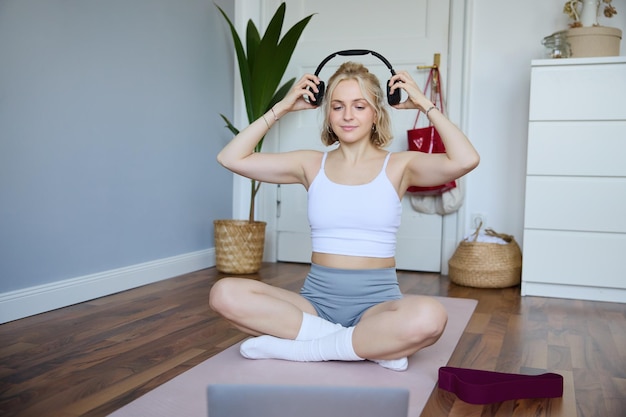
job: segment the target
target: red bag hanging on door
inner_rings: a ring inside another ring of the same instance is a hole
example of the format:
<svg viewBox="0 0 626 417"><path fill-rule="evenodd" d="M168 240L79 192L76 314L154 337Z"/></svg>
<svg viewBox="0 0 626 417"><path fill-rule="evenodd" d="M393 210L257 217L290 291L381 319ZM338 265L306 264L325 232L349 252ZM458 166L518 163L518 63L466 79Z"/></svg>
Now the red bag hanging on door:
<svg viewBox="0 0 626 417"><path fill-rule="evenodd" d="M420 116L422 112L418 111L413 128L407 131L408 145L408 150L429 153L445 153L446 151L442 140L438 132L430 122L428 126L419 128L416 127ZM453 180L445 184L425 187L412 186L407 189L408 192L418 195L439 195L456 187L456 181ZM437 98L439 98L439 107L442 113L444 112L444 105L441 86L437 85L438 94L431 90L431 100L437 107ZM440 81L439 71L437 67L433 67L429 74L424 91L425 95L430 88L431 82L435 76L439 83Z"/></svg>

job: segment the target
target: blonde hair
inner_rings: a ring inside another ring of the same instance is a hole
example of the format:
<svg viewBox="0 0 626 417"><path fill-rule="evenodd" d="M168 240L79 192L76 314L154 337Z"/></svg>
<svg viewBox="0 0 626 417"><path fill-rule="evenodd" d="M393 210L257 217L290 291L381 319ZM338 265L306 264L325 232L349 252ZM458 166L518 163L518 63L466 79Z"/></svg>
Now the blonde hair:
<svg viewBox="0 0 626 417"><path fill-rule="evenodd" d="M324 121L321 134L321 140L324 145L329 146L338 141L337 135L333 132L329 122L329 117L331 109L330 102L333 93L338 84L342 81L347 80L356 80L365 99L374 109L377 116L375 126L370 137L370 142L378 148L383 148L389 144L393 137L391 127L391 120L385 105L386 97L380 85L378 78L373 74L362 64L353 62L344 62L339 68L330 78L324 96L322 107L324 114Z"/></svg>

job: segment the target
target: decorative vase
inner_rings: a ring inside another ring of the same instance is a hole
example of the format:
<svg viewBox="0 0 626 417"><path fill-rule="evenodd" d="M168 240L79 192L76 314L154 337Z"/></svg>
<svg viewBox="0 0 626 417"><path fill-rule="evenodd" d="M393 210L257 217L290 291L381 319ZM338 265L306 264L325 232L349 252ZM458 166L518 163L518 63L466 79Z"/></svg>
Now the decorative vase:
<svg viewBox="0 0 626 417"><path fill-rule="evenodd" d="M587 27L594 26L598 25L598 10L600 6L600 0L582 0L582 8L580 14L580 22L583 27Z"/></svg>

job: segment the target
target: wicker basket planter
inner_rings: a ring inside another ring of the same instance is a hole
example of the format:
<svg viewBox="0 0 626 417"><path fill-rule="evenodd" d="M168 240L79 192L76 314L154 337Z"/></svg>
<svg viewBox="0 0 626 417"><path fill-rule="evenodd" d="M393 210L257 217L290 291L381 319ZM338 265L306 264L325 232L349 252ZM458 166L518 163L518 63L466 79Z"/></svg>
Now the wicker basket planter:
<svg viewBox="0 0 626 417"><path fill-rule="evenodd" d="M258 272L262 263L264 248L266 222L256 221L250 222L246 220L214 220L214 233L216 256L216 267L220 272L232 274L250 274Z"/></svg>
<svg viewBox="0 0 626 417"><path fill-rule="evenodd" d="M448 263L450 280L456 284L470 287L483 288L504 288L518 285L521 281L522 256L520 247L511 235L497 233L490 229L485 230L487 235L499 237L508 243L502 244L476 241L480 230L479 226L472 240L462 240Z"/></svg>

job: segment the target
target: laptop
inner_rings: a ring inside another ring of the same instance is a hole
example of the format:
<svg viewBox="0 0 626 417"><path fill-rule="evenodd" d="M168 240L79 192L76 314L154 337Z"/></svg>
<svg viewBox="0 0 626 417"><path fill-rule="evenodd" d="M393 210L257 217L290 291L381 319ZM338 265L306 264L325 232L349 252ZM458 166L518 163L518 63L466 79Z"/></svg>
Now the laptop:
<svg viewBox="0 0 626 417"><path fill-rule="evenodd" d="M214 384L207 387L208 405L208 417L407 417L408 413L409 389L388 387L305 386L234 384Z"/></svg>

